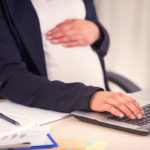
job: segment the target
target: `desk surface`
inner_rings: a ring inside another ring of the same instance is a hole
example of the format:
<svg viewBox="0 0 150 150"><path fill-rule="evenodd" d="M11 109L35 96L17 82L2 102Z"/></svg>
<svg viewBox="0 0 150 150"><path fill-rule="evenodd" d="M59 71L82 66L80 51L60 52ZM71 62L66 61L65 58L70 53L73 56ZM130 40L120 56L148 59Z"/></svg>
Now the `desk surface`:
<svg viewBox="0 0 150 150"><path fill-rule="evenodd" d="M62 138L68 136L73 136L77 138L91 140L99 141L103 141L108 142L108 146L103 150L150 150L150 135L146 136L134 135L136 134L129 133L108 128L99 126L97 125L93 125L88 123L82 122L78 120L73 117L71 117L58 121L54 122L50 124L51 128L51 133L54 138Z"/></svg>
<svg viewBox="0 0 150 150"><path fill-rule="evenodd" d="M70 118L63 119L49 124L46 126L50 126L51 131L50 132L53 137L57 139L63 138L68 136L72 136L81 139L91 140L108 142L108 146L103 150L150 150L150 135L146 136L142 136L113 129L100 126L82 122L78 120L73 117L68 117ZM143 98L148 100L149 102L150 92L145 91L145 93L141 95L139 91L138 95L137 95L140 100L144 99ZM143 96L144 94L144 98Z"/></svg>

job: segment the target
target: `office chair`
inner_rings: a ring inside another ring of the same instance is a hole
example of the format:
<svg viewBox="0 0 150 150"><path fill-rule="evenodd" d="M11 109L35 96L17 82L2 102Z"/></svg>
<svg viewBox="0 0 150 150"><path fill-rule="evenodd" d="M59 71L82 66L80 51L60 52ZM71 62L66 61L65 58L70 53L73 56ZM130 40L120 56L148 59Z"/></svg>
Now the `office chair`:
<svg viewBox="0 0 150 150"><path fill-rule="evenodd" d="M108 82L110 82L114 83L118 86L124 91L128 93L131 93L136 92L141 90L142 89L130 80L118 74L113 72L107 71L106 74L107 74Z"/></svg>

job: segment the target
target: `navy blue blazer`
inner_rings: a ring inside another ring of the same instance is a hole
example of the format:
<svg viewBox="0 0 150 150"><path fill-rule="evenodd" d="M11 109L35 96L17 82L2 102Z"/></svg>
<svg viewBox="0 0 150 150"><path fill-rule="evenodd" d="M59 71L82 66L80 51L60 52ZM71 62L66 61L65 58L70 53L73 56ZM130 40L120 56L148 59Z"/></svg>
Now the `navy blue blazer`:
<svg viewBox="0 0 150 150"><path fill-rule="evenodd" d="M98 87L86 86L81 83L64 83L60 81L49 81L47 78L46 66L45 62L42 42L40 29L39 22L37 15L34 9L30 0L0 0L0 92L1 96L9 99L14 102L25 105L33 107L37 107L52 110L64 112L70 112L76 110L89 110L89 102L90 98L95 91L100 90L104 90ZM93 49L97 52L101 61L103 67L104 75L105 75L105 71L103 58L107 52L109 43L109 39L106 31L102 25L99 22L97 18L93 2L92 0L83 0L85 4L87 13L86 18L88 20L90 20L97 24L101 31L102 39L91 45ZM107 80L105 76L105 83L108 90Z"/></svg>

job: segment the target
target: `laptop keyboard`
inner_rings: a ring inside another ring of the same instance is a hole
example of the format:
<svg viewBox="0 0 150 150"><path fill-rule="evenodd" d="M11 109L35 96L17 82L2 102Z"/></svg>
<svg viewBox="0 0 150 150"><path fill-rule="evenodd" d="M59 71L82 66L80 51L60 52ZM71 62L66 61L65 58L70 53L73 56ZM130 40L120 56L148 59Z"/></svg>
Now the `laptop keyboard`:
<svg viewBox="0 0 150 150"><path fill-rule="evenodd" d="M107 118L112 119L118 121L119 121L131 124L141 126L145 125L149 123L150 123L150 104L147 105L146 104L143 108L143 110L145 114L145 116L141 119L140 120L138 119L131 120L131 119L125 116L126 117L120 118L113 115Z"/></svg>

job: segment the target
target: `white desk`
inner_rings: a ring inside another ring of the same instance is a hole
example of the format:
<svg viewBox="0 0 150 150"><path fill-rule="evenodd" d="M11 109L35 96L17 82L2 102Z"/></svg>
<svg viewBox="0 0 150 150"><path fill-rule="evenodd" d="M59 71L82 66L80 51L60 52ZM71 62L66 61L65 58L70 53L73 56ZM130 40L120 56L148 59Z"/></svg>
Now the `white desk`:
<svg viewBox="0 0 150 150"><path fill-rule="evenodd" d="M76 119L72 117L70 117L65 119L51 123L51 133L54 138L60 138L58 139L68 136L72 136L76 137L80 139L85 139L89 140L102 141L108 142L108 146L103 150L150 150L150 135L146 136L142 136L129 133L112 129L99 126L79 121Z"/></svg>
<svg viewBox="0 0 150 150"><path fill-rule="evenodd" d="M117 130L99 126L83 122L80 121L72 117L71 117L51 123L47 126L51 126L51 130L50 132L53 137L57 139L63 138L67 136L72 136L81 139L86 139L91 141L91 140L108 142L108 146L103 150L150 150L150 135L146 136L142 136ZM141 93L138 93L137 95L138 99L137 100L141 103L142 103L142 99L146 99L146 100L150 101L150 92L148 91L142 91L143 93L141 97Z"/></svg>

